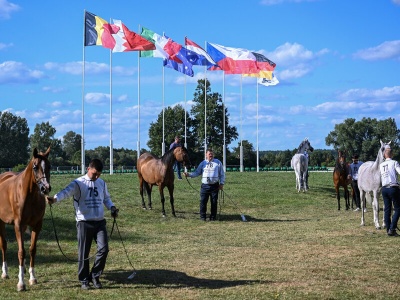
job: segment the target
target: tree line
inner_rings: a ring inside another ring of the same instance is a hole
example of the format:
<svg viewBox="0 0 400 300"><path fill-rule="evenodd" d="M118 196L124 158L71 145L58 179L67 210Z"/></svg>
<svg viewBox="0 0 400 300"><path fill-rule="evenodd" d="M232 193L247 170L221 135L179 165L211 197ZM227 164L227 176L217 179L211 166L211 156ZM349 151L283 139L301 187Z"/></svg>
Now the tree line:
<svg viewBox="0 0 400 300"><path fill-rule="evenodd" d="M160 112L156 120L150 124L149 131L148 149L140 149L141 153L148 151L159 156L166 151L176 135L182 136L182 143L186 143L193 164L198 165L204 157L204 145L214 150L216 157L222 158L224 141L223 131L225 126L226 164L237 167L240 163L240 145L243 145L243 161L245 167L257 167L257 155L253 145L247 139L238 143L237 147L228 147L238 136L237 127L229 125L229 115L228 110L224 105L220 94L211 91L211 83L206 79L200 79L196 88L193 100L194 104L189 113L180 105L166 108ZM27 119L14 115L9 112L0 112L0 169L12 169L16 171L22 170L28 162L34 148L44 151L51 146L50 159L53 166L81 166L81 135L69 130L61 139L55 138L56 130L49 122L43 122L35 126L33 133L29 135L29 129ZM380 144L380 140L386 142L390 141L395 154L395 159L399 159L399 146L400 132L393 118L382 120L367 118L357 121L352 118L348 118L342 123L336 124L333 131L329 132L325 140L327 146L331 146L334 150L316 149L310 156L310 165L331 167L335 165L338 149L346 153L349 161L353 154L357 153L362 161L375 160ZM289 167L292 156L297 152L297 148L278 151L259 151L259 167ZM113 148L113 162L114 168L121 166L136 166L137 151L123 148ZM100 158L106 167L110 165L110 146L100 146L91 150L85 150L85 166L93 158ZM164 125L165 149L162 149L163 142L163 123Z"/></svg>

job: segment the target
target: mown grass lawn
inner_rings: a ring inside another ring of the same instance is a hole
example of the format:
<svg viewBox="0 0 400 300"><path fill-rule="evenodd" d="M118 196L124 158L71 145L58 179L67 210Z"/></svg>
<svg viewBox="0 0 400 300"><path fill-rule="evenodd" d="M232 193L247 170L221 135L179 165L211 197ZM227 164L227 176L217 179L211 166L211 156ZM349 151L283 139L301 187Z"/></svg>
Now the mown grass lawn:
<svg viewBox="0 0 400 300"><path fill-rule="evenodd" d="M384 230L375 230L371 208L366 214L366 226L360 227L361 213L350 210L338 211L331 172L311 172L310 177L310 190L306 193L298 193L295 188L295 176L293 172L228 172L224 198L219 207L219 222L200 222L198 212L200 179L196 178L175 182L175 206L177 217L172 217L168 197L166 204L167 218L162 217L158 190L153 188L153 210L144 211L141 206L136 174L102 175L107 183L113 199L121 211L110 241L110 251L105 272L102 277L103 290L82 291L77 278L75 218L71 199L55 204L51 210L64 256L59 249L56 241L49 206L46 212L43 230L39 238L36 271L39 284L27 287L27 292L16 292L18 270L17 249L12 227L7 225L9 280L0 280L0 299L233 299L399 299L397 281L400 257L399 250L400 238L388 238ZM55 175L51 177L53 192L57 192L75 177L68 175ZM107 213L109 234L114 223ZM130 261L136 271L134 279L127 279L133 272ZM241 212L246 216L247 222L241 221ZM26 234L26 250L30 244Z"/></svg>

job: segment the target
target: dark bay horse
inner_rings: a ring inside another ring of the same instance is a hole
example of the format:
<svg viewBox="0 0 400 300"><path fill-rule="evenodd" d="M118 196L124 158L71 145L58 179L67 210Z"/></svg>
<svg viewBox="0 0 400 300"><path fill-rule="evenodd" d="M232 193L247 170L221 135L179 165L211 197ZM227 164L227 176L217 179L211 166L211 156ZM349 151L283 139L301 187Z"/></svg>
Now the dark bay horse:
<svg viewBox="0 0 400 300"><path fill-rule="evenodd" d="M24 282L25 268L25 252L23 235L29 225L31 229L31 243L29 248L30 258L30 263L29 272L30 276L29 283L32 285L37 283L34 270L35 259L38 236L41 230L46 206L45 195L48 195L51 189L50 184L50 164L48 158L50 151L49 147L45 153L39 153L36 147L33 152L33 157L23 172L19 173L7 172L0 175L0 247L2 251L2 278L9 278L8 273L8 268L6 260L6 254L7 246L5 224L13 224L18 245L19 272L17 288L19 292L27 289Z"/></svg>
<svg viewBox="0 0 400 300"><path fill-rule="evenodd" d="M137 162L137 166L140 188L140 193L142 201L142 206L145 210L146 208L143 195L143 188L145 188L148 198L148 208L152 209L151 193L153 185L157 185L159 190L162 206L162 213L165 218L165 209L164 205L165 201L164 192L164 188L167 187L169 192L172 215L175 216L173 190L174 192L174 179L175 179L173 167L176 161L183 163L183 166L190 166L190 161L187 149L184 147L176 147L175 149L171 149L164 154L160 159L150 153L145 153L140 156Z"/></svg>
<svg viewBox="0 0 400 300"><path fill-rule="evenodd" d="M344 152L340 150L338 152L338 157L333 173L333 182L335 187L336 195L338 206L338 210L340 210L340 187L343 187L344 191L344 196L345 200L346 210L350 210L350 198L349 194L348 185L351 184L351 179L348 179L349 172L348 167L348 165L346 161L346 157L345 152Z"/></svg>

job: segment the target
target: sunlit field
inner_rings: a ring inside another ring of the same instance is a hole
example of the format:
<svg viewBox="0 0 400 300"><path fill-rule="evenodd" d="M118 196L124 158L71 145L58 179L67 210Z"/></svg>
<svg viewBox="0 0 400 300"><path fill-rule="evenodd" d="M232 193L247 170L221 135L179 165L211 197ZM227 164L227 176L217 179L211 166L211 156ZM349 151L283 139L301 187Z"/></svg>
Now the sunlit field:
<svg viewBox="0 0 400 300"><path fill-rule="evenodd" d="M310 190L306 193L298 193L295 187L295 177L294 172L228 172L225 186L218 210L219 221L213 222L201 222L198 215L200 178L175 180L175 206L177 217L172 217L168 196L166 204L166 218L162 217L158 189L153 187L153 210L142 210L137 175L131 174L101 175L108 185L114 202L121 211L115 225L107 212L107 226L110 237L110 251L105 271L102 277L103 289L82 291L77 278L77 252L76 231L72 199L47 207L43 230L39 238L36 265L37 286L27 286L27 292L16 292L18 271L17 248L12 226L7 225L9 280L0 279L0 299L202 299L399 299L397 280L400 257L399 250L400 238L388 237L385 230L375 230L370 204L366 216L366 226L360 227L361 214L352 210L337 210L331 171L311 172L309 180ZM53 192L57 192L78 175L53 175L51 179ZM27 233L25 247L28 254L29 238ZM135 270L137 275L132 279L128 278ZM59 240L59 247L55 237L55 230ZM242 221L241 213L245 216L246 222Z"/></svg>

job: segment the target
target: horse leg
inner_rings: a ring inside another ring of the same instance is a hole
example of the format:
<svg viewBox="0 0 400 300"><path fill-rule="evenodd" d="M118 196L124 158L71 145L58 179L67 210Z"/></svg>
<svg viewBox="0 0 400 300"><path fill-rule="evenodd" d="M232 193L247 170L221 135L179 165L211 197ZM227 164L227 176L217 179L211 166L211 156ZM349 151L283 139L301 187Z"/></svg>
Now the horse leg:
<svg viewBox="0 0 400 300"><path fill-rule="evenodd" d="M152 201L151 197L152 191L152 185L150 185L147 183L146 182L145 186L148 197L148 206L149 210L152 210Z"/></svg>
<svg viewBox="0 0 400 300"><path fill-rule="evenodd" d="M23 235L26 229L26 226L23 226L24 228L21 227L20 224L15 224L14 227L16 238L18 245L19 272L18 278L19 280L17 286L17 290L20 291L24 291L26 290L26 286L24 282L25 266L25 253Z"/></svg>
<svg viewBox="0 0 400 300"><path fill-rule="evenodd" d="M174 188L174 184L171 184L173 185L167 187L169 192L170 200L171 207L172 213L173 216L176 217L174 206L174 199L173 194Z"/></svg>
<svg viewBox="0 0 400 300"><path fill-rule="evenodd" d="M335 186L335 189L337 201L338 207L338 211L340 211L340 195L339 186Z"/></svg>
<svg viewBox="0 0 400 300"><path fill-rule="evenodd" d="M2 273L1 277L4 279L8 279L9 277L8 272L8 268L6 260L7 241L6 240L5 233L6 235L5 227L5 223L2 221L0 221L0 246L2 253Z"/></svg>
<svg viewBox="0 0 400 300"><path fill-rule="evenodd" d="M162 208L162 213L163 217L166 217L165 212L165 202L164 191L163 193L164 186L160 185L159 187L159 191L161 200Z"/></svg>
<svg viewBox="0 0 400 300"><path fill-rule="evenodd" d="M365 215L364 217L365 211L364 211L365 209L365 191L361 189L360 190L360 194L361 210L361 226L365 226Z"/></svg>
<svg viewBox="0 0 400 300"><path fill-rule="evenodd" d="M143 195L143 178L141 177L139 178L140 194L142 202L142 208L145 209L146 209L146 207Z"/></svg>
<svg viewBox="0 0 400 300"><path fill-rule="evenodd" d="M374 218L374 222L376 229L381 229L381 227L379 223L379 211L378 194L376 190L374 190L373 193L373 202L372 202Z"/></svg>
<svg viewBox="0 0 400 300"><path fill-rule="evenodd" d="M346 208L346 210L349 210L350 208L349 191L348 189L347 186L344 186L344 193Z"/></svg>
<svg viewBox="0 0 400 300"><path fill-rule="evenodd" d="M30 260L29 275L30 273L29 284L32 285L37 284L37 280L35 276L35 269L34 271L35 260L37 247L37 243L38 237L42 227L42 221L40 221L33 229L32 227L31 238L31 244L29 249L30 255Z"/></svg>

